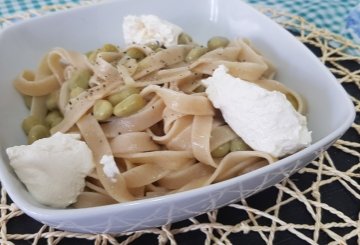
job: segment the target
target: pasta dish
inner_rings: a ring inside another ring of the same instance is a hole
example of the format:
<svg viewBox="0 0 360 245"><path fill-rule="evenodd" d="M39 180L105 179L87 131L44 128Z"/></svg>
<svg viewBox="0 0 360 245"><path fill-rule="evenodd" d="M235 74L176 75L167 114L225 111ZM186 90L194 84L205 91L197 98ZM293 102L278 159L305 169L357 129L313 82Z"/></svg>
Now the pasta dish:
<svg viewBox="0 0 360 245"><path fill-rule="evenodd" d="M225 66L231 76L245 80L269 91L277 91L283 93L298 113L305 114L304 103L298 94L275 80L275 69L270 62L257 51L248 40L236 39L231 41L221 37L211 38L206 47L194 43L189 36L184 33L179 36L179 44L168 47L162 46L155 42L146 45L132 44L123 49L108 43L101 48L85 54L60 48L55 48L46 54L35 71L24 70L14 81L14 86L24 97L30 108L29 116L23 121L23 128L28 136L29 144L58 132L78 134L91 150L95 169L85 178L85 188L79 195L73 207L88 207L129 201L180 192L212 184L244 174L277 161L277 157L265 152L252 149L226 122L220 110L216 109L208 97L203 80L211 76L220 65ZM115 162L115 166L107 163Z"/></svg>

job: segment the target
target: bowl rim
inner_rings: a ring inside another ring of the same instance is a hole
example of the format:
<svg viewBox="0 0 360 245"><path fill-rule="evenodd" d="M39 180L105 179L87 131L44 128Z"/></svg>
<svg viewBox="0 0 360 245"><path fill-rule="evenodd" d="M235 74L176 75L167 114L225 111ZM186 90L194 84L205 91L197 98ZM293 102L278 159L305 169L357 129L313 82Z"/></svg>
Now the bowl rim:
<svg viewBox="0 0 360 245"><path fill-rule="evenodd" d="M286 32L288 37L304 47L304 52L310 53L310 57L317 62L332 79L336 83L331 86L337 86L337 90L340 90L344 97L344 102L348 111L346 117L337 129L322 138L308 147L285 158L279 160L272 164L263 167L249 173L210 185L182 192L170 194L163 196L103 206L75 209L54 209L46 207L39 207L32 204L16 190L15 186L11 185L8 181L3 181L8 178L4 172L0 170L0 178L4 187L8 192L9 196L18 207L31 217L41 220L47 220L58 219L55 217L60 217L63 219L76 219L87 218L97 215L105 215L111 213L115 213L119 211L127 211L138 208L140 206L168 202L173 202L177 199L182 196L189 198L210 192L222 189L226 187L240 182L245 179L253 178L256 175L260 175L273 170L278 167L284 166L302 158L299 156L310 154L315 151L323 151L327 145L342 136L351 125L355 118L356 114L353 104L350 99L344 88L337 82L335 77L305 45L299 41L290 33L284 28L274 21L269 18L259 11L248 4L240 1L240 3L253 11L257 12L258 17L265 18L278 26L281 30ZM109 5L121 2L125 2L130 0L110 0L103 2L97 2L91 5L86 5L63 11L59 11L41 16L35 16L28 20L15 23L7 27L0 31L0 44L3 37L9 32L16 31L16 28L29 25L30 26L40 20L45 21L56 16L65 16L71 13L78 12L88 9L95 8L100 5ZM7 163L0 159L0 169L4 168Z"/></svg>

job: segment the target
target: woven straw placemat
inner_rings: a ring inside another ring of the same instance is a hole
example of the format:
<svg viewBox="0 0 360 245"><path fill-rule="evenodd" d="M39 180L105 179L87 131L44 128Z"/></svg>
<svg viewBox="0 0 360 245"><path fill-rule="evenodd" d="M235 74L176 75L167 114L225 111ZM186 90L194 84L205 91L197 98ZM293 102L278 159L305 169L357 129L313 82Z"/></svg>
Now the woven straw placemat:
<svg viewBox="0 0 360 245"><path fill-rule="evenodd" d="M351 129L326 152L295 175L288 179L267 190L273 195L273 201L264 200L264 192L232 205L180 223L141 231L115 235L103 234L83 234L59 231L31 220L7 197L5 188L1 190L1 201L0 205L1 219L0 239L1 244L127 244L133 243L140 244L158 243L163 244L237 244L242 243L249 244L248 236L258 235L257 244L275 244L280 242L279 237L286 232L287 238L282 240L281 244L356 244L360 244L360 135L360 122L359 118L360 106L360 57L349 55L346 50L351 49L360 52L360 47L341 37L322 29L317 28L300 17L284 13L280 13L270 9L260 9L266 14L286 28L295 33L301 42L309 46L318 54L320 59L331 71L348 92L350 97L354 103L357 113L357 118L353 124ZM73 4L58 6L52 6L40 11L31 11L5 19L0 19L0 24L9 23L15 19L27 19L35 15L42 15L49 11L77 7ZM329 186L332 191L338 192L344 200L340 206L328 198ZM308 220L290 218L281 214L293 209L300 216L308 216ZM270 202L267 208L257 208L256 200L262 202ZM231 217L231 221L223 218L224 213L228 213L227 217Z"/></svg>

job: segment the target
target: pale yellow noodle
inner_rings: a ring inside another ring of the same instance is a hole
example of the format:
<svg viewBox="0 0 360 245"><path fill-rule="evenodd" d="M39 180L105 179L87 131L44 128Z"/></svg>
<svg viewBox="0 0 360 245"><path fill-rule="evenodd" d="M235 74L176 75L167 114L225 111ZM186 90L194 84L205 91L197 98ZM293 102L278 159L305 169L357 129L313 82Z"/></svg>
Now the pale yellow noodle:
<svg viewBox="0 0 360 245"><path fill-rule="evenodd" d="M122 79L126 85L133 86L135 85L135 81L131 76L129 72L126 67L120 64L119 63L116 67L118 72L119 72L119 74Z"/></svg>
<svg viewBox="0 0 360 245"><path fill-rule="evenodd" d="M174 190L174 189L178 189L184 186L193 180L199 178L206 176L210 176L214 171L214 168L208 165L200 163L195 163L197 164L192 164L191 166L187 166L179 170L175 171L173 171L169 174L157 182L161 185L166 188Z"/></svg>
<svg viewBox="0 0 360 245"><path fill-rule="evenodd" d="M212 128L213 116L195 116L194 119L192 129L191 140L192 148L194 156L197 160L201 162L209 165L213 167L217 167L217 164L212 157L210 151L210 140Z"/></svg>
<svg viewBox="0 0 360 245"><path fill-rule="evenodd" d="M255 81L261 78L267 69L266 65L248 62L242 62L228 61L222 60L218 61L208 60L209 61L204 60L204 61L193 68L192 67L192 71L203 74L211 75L218 66L222 65L226 66L229 70L229 72L232 76L240 78L244 80L251 81Z"/></svg>
<svg viewBox="0 0 360 245"><path fill-rule="evenodd" d="M155 163L146 163L139 166L133 168L125 172L123 175L127 185L129 188L133 188L145 186L154 182L162 178L167 175L170 171L162 167Z"/></svg>
<svg viewBox="0 0 360 245"><path fill-rule="evenodd" d="M202 186L208 185L207 182L209 178L209 176L207 175L201 177L193 179L185 185L180 188L170 192L168 193L174 193L181 192L194 189L197 188L204 187Z"/></svg>
<svg viewBox="0 0 360 245"><path fill-rule="evenodd" d="M201 80L202 76L202 74L196 73L192 73L192 75L178 81L176 81L176 85L178 89L179 90L189 94L189 93L193 93L194 90L200 86L202 86Z"/></svg>
<svg viewBox="0 0 360 245"><path fill-rule="evenodd" d="M68 67L72 67L73 69L73 66L66 66L62 61L63 58L62 57L56 50L49 52L47 59L48 64L49 68L60 83L62 83L65 81L65 77L67 72L64 70Z"/></svg>
<svg viewBox="0 0 360 245"><path fill-rule="evenodd" d="M112 63L116 63L122 56L122 54L120 53L108 52L99 52L96 57L95 64L93 64L93 65L89 63L90 68L91 67L94 74L90 79L89 83L90 87L95 87L102 84L102 83L111 82L115 82L124 83L124 77Z"/></svg>
<svg viewBox="0 0 360 245"><path fill-rule="evenodd" d="M154 53L142 60L140 64L141 64L139 71L134 74L134 79L137 80L155 71L157 71L164 67L173 65L181 62L184 60L187 53L190 49L192 47L186 46L173 46L163 50L156 53Z"/></svg>
<svg viewBox="0 0 360 245"><path fill-rule="evenodd" d="M42 59L35 73L33 84L43 83L41 82L46 81L47 81L47 85L49 85L51 80L51 84L53 84L52 90L47 92L47 94L45 94L34 95L32 98L31 110L30 114L42 120L44 120L46 116L47 112L46 102L47 98L47 95L48 94L58 89L60 85L53 75L50 69L49 68L47 61L48 55L45 55Z"/></svg>
<svg viewBox="0 0 360 245"><path fill-rule="evenodd" d="M121 173L115 176L115 181L111 180L104 172L103 167L100 163L101 158L105 155L112 155L111 147L101 128L101 127L95 118L88 113L76 122L85 141L93 153L96 171L100 181L110 196L119 202L122 202L134 200L134 196L131 194L127 188L126 183Z"/></svg>
<svg viewBox="0 0 360 245"><path fill-rule="evenodd" d="M153 134L152 135L152 139L156 142L160 144L165 144L169 143L169 142L186 128L190 125L191 125L193 117L191 116L182 116L173 121L170 128L166 129L165 130L164 128L165 134L161 136L157 136Z"/></svg>
<svg viewBox="0 0 360 245"><path fill-rule="evenodd" d="M192 151L191 136L192 138L192 124L190 124L190 125L183 129L181 132L171 139L170 140L166 145L167 148L171 150L184 151Z"/></svg>
<svg viewBox="0 0 360 245"><path fill-rule="evenodd" d="M113 154L124 154L138 152L143 152L160 150L160 147L152 141L150 135L144 132L132 132L128 133L125 133L117 136L110 141L110 144Z"/></svg>
<svg viewBox="0 0 360 245"><path fill-rule="evenodd" d="M142 90L141 95L144 96L151 93L156 93L164 102L166 106L175 111L186 114L195 115L214 115L214 109L212 106L210 101L204 96L199 96L189 95L182 93L174 91L170 89L163 88L156 85L150 85Z"/></svg>
<svg viewBox="0 0 360 245"><path fill-rule="evenodd" d="M28 79L29 77L29 71L25 71L19 75L13 82L14 87L21 93L26 95L33 96L41 96L46 95L60 88L60 83L59 85L58 81L54 75L40 79L41 80L32 80Z"/></svg>
<svg viewBox="0 0 360 245"><path fill-rule="evenodd" d="M242 47L241 46L235 47L228 46L228 47L216 49L205 54L199 58L199 60L194 62L190 67L193 67L200 63L201 63L205 60L211 60L216 61L220 60L233 61L237 61L240 53L242 51Z"/></svg>
<svg viewBox="0 0 360 245"><path fill-rule="evenodd" d="M104 195L108 195L105 189L102 188L88 181L87 181L85 186L90 189L96 192Z"/></svg>
<svg viewBox="0 0 360 245"><path fill-rule="evenodd" d="M146 76L139 80L138 79L134 85L134 86L139 87L144 87L150 85L159 85L167 83L178 84L176 83L181 83L186 80L189 79L193 79L194 74L187 68L189 67L181 67L179 68L175 68L163 70L158 71Z"/></svg>
<svg viewBox="0 0 360 245"><path fill-rule="evenodd" d="M175 151L163 150L161 151L146 152L140 153L119 154L115 154L114 153L115 157L122 158L126 159L134 163L139 164L145 164L147 163L156 164L165 169L170 170L176 170L182 168L183 165L189 162L194 157L192 153L187 151Z"/></svg>
<svg viewBox="0 0 360 245"><path fill-rule="evenodd" d="M266 65L266 63L264 60L263 56L262 56L257 53L245 42L241 39L236 39L231 42L230 46L239 47L241 48L241 50L237 58L237 60L242 61L240 62L245 62L245 61L254 63Z"/></svg>
<svg viewBox="0 0 360 245"><path fill-rule="evenodd" d="M100 206L113 204L117 203L116 200L113 199L105 195L99 193L93 192L82 192L78 197L77 202L72 205L75 208L86 208Z"/></svg>
<svg viewBox="0 0 360 245"><path fill-rule="evenodd" d="M244 168L248 167L252 160L252 158L259 159L263 159L267 160L268 165L269 164L273 163L276 159L275 159L270 155L269 154L257 151L239 151L235 152L232 152L226 155L221 161L215 171L212 175L207 181L207 184L211 184L211 183L220 181L224 179L223 175L229 174L230 171L231 173L234 166L239 171L243 168Z"/></svg>
<svg viewBox="0 0 360 245"><path fill-rule="evenodd" d="M168 107L167 106L164 110L163 115L163 129L165 134L169 133L173 125L177 120L182 118L182 117L186 116L186 114L176 111L175 111ZM187 116L191 117L190 115Z"/></svg>
<svg viewBox="0 0 360 245"><path fill-rule="evenodd" d="M58 104L57 102L60 111L64 114L65 114L65 112L66 106L70 98L70 91L68 87L68 82L64 82L60 89L59 97Z"/></svg>
<svg viewBox="0 0 360 245"><path fill-rule="evenodd" d="M77 69L80 70L84 70L91 69L91 65L89 61L85 55L78 52L62 49L64 48L55 48L49 53L49 57L54 56L52 55L61 57L60 60L56 59L59 62L73 66ZM56 69L51 67L51 64L50 67L49 65L50 69L51 70L56 74L56 72L54 72ZM51 61L51 58L49 58L49 61Z"/></svg>

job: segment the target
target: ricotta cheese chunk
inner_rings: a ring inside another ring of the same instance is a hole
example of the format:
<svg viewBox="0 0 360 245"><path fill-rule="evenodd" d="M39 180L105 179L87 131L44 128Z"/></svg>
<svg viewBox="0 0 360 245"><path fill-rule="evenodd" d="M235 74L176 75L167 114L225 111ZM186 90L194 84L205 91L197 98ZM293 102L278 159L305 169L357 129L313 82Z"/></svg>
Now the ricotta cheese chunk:
<svg viewBox="0 0 360 245"><path fill-rule="evenodd" d="M99 163L103 165L103 170L106 176L112 180L114 183L116 180L115 176L119 174L120 174L120 172L112 155L103 155Z"/></svg>
<svg viewBox="0 0 360 245"><path fill-rule="evenodd" d="M214 72L212 76L201 81L207 87L206 92L214 107L220 109L225 120L228 124L252 149L268 153L275 157L282 157L295 152L307 146L311 143L311 133L307 127L307 122L306 118L295 110L284 94L277 91L268 91L253 83L236 78L227 73L227 68L221 64Z"/></svg>
<svg viewBox="0 0 360 245"><path fill-rule="evenodd" d="M23 145L7 148L6 152L10 160L10 164L19 178L25 185L30 193L39 203L56 208L64 208L76 202L78 196L83 190L85 186L85 177L93 171L94 165L92 153L86 143L79 140L81 135L75 134L64 134L59 132L48 138L39 139L30 145Z"/></svg>
<svg viewBox="0 0 360 245"><path fill-rule="evenodd" d="M123 32L125 43L126 45L137 44L146 44L150 43L159 42L160 45L164 45L166 47L172 46L177 44L178 37L183 30L179 27L173 24L154 15L143 15L139 16L129 15L124 18L123 25Z"/></svg>

